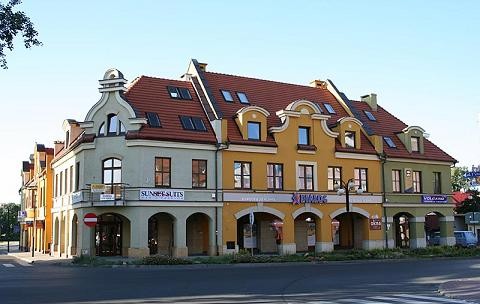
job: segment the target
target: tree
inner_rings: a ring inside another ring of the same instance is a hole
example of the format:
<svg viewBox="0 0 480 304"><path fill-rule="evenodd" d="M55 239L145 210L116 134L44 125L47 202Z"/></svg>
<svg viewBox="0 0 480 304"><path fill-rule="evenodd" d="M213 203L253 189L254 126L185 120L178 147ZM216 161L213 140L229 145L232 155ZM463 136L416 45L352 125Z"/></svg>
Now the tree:
<svg viewBox="0 0 480 304"><path fill-rule="evenodd" d="M11 0L5 5L0 3L0 67L7 69L6 53L4 53L5 47L12 51L14 47L13 40L18 33L21 32L24 40L24 44L27 49L33 46L40 46L42 43L37 39L38 33L34 28L33 24L23 11L13 12L13 7L21 3L21 0Z"/></svg>
<svg viewBox="0 0 480 304"><path fill-rule="evenodd" d="M4 241L11 240L19 240L19 233L17 217L20 207L18 204L10 203L0 205L0 240Z"/></svg>
<svg viewBox="0 0 480 304"><path fill-rule="evenodd" d="M455 167L451 169L451 176L452 190L454 191L467 190L470 188L470 184L469 179L465 178L464 174L468 171L467 167Z"/></svg>
<svg viewBox="0 0 480 304"><path fill-rule="evenodd" d="M464 200L464 201L457 205L454 210L459 214L464 214L470 212L476 212L480 211L480 195L479 191L475 190L471 190L467 193L469 194L468 198Z"/></svg>

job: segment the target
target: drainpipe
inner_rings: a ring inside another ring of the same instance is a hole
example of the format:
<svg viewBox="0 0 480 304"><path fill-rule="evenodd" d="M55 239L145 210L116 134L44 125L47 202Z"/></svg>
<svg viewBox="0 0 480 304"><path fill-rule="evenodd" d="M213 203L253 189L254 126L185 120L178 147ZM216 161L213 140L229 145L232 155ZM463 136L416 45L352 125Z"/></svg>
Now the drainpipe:
<svg viewBox="0 0 480 304"><path fill-rule="evenodd" d="M387 216L385 204L386 202L385 179L385 165L387 158L387 157L386 153L382 153L378 155L381 161L382 169L382 203L385 220L384 222L385 238L385 248L387 249L389 248L388 243L388 235L387 230L388 226L387 221Z"/></svg>
<svg viewBox="0 0 480 304"><path fill-rule="evenodd" d="M215 157L215 202L219 201L218 197L219 191L218 186L219 182L218 177L218 152L225 149L228 149L229 145L228 141L224 143L217 142L216 144ZM215 242L215 249L217 257L219 255L218 244L218 233L219 229L218 222L218 208L216 205L215 210L215 223L216 227Z"/></svg>

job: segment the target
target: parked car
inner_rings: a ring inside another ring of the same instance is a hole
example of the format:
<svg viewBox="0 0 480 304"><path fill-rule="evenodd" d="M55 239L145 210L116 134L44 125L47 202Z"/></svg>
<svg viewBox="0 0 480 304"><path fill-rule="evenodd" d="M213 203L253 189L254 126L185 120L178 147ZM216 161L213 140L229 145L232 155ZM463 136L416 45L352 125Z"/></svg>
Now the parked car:
<svg viewBox="0 0 480 304"><path fill-rule="evenodd" d="M454 235L456 240L456 246L465 247L473 247L477 246L477 238L475 234L471 231L454 231Z"/></svg>

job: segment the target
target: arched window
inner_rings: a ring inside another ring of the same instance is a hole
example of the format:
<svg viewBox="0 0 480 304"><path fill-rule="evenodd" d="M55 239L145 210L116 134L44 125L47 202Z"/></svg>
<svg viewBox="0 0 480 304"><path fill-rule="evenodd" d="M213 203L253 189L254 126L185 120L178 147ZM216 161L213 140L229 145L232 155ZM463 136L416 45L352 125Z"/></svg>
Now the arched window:
<svg viewBox="0 0 480 304"><path fill-rule="evenodd" d="M99 129L99 131L98 135L100 136L104 136L105 134L105 123L102 123Z"/></svg>
<svg viewBox="0 0 480 304"><path fill-rule="evenodd" d="M103 161L103 183L106 187L105 193L115 194L115 198L117 199L121 198L121 172L122 160L115 158L109 158Z"/></svg>
<svg viewBox="0 0 480 304"><path fill-rule="evenodd" d="M117 132L119 127L119 123L118 116L114 114L110 114L109 116L108 114L108 135L117 135Z"/></svg>

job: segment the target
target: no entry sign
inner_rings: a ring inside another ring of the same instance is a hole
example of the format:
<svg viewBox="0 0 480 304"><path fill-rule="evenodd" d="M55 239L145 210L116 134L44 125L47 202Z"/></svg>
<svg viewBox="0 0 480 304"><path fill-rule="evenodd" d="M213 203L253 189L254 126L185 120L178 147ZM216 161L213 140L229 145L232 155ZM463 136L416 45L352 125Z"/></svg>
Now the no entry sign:
<svg viewBox="0 0 480 304"><path fill-rule="evenodd" d="M97 218L96 214L92 213L87 213L84 217L84 222L87 226L91 227L95 227L95 226L97 222Z"/></svg>

